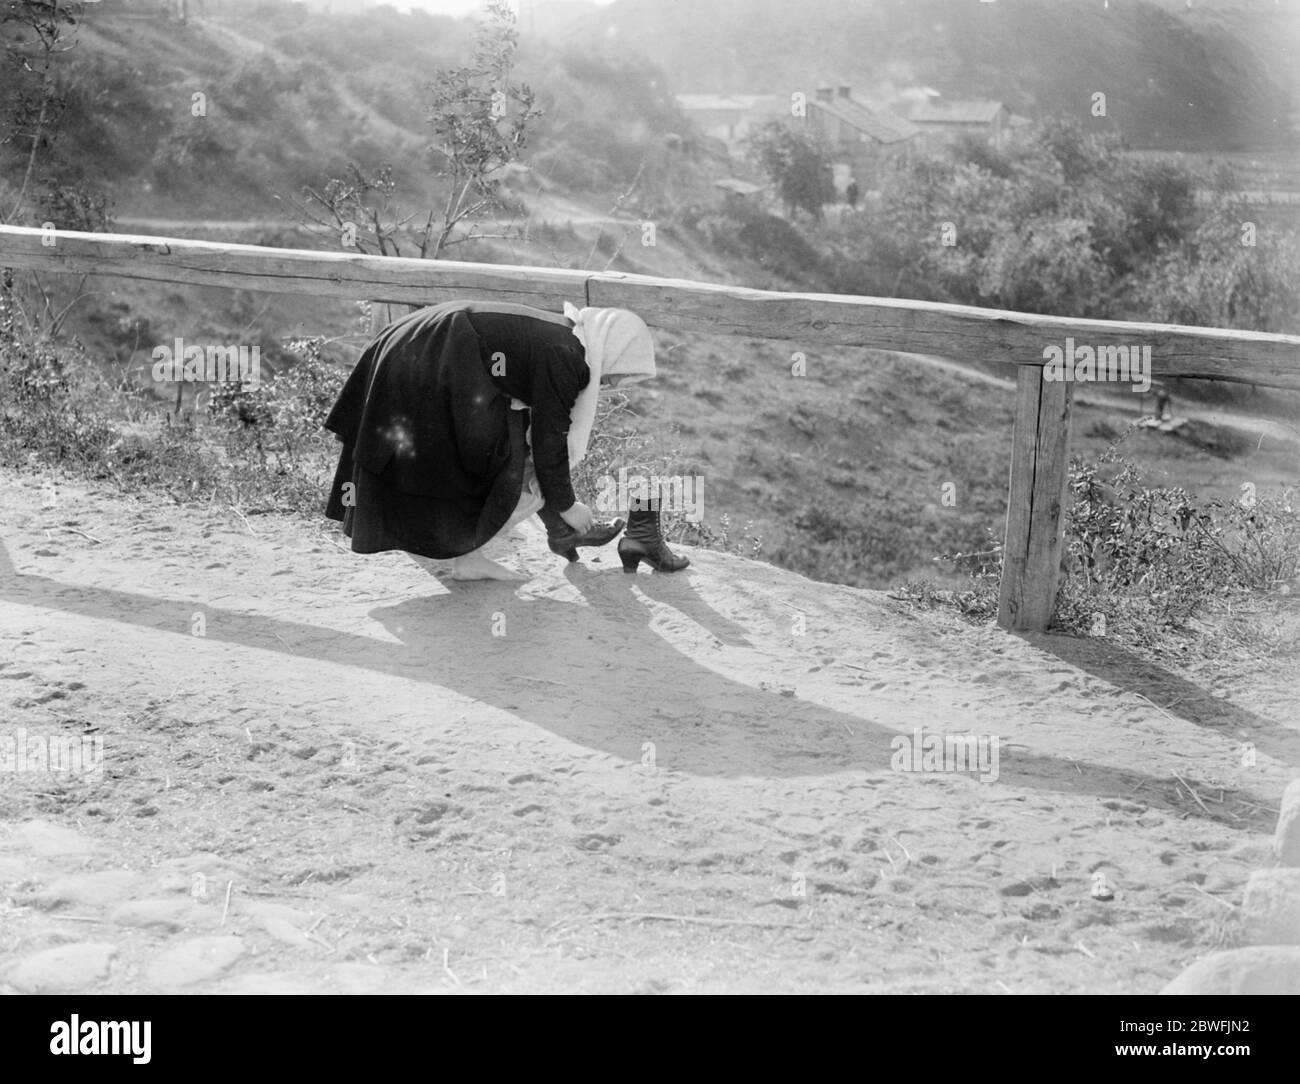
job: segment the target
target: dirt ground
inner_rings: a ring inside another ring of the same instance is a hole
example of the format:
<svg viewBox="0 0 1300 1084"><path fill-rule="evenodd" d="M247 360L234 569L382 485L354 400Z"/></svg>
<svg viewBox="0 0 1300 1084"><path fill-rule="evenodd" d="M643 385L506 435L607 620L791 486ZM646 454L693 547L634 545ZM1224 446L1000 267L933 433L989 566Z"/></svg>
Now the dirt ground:
<svg viewBox="0 0 1300 1084"><path fill-rule="evenodd" d="M0 771L0 990L264 992L1154 992L1197 956L1231 943L1245 879L1268 855L1279 795L1300 762L1300 665L1293 656L1175 673L1103 639L1022 638L909 608L883 593L815 583L768 565L690 548L687 573L624 575L611 548L573 567L550 554L534 519L494 556L533 575L524 586L450 581L446 565L400 554L352 555L331 523L133 497L37 473L0 475L0 736L101 738L101 772ZM917 732L997 741L996 772L895 771L893 737Z"/></svg>

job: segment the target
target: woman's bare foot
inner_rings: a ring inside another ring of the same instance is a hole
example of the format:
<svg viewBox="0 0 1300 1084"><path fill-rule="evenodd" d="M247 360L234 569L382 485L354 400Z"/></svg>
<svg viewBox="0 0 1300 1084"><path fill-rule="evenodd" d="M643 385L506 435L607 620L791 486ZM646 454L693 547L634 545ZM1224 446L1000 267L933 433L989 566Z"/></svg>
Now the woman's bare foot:
<svg viewBox="0 0 1300 1084"><path fill-rule="evenodd" d="M452 560L451 578L458 581L489 580L516 582L526 582L530 577L511 570L485 557L480 549Z"/></svg>

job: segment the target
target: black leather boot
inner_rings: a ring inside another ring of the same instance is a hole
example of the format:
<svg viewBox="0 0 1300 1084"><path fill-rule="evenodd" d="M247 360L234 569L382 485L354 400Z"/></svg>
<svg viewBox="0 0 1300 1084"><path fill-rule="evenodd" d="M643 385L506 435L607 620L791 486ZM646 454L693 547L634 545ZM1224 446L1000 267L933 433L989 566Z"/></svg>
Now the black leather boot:
<svg viewBox="0 0 1300 1084"><path fill-rule="evenodd" d="M689 566L689 557L674 555L662 538L659 503L656 499L641 501L634 498L629 501L629 514L626 535L619 541L618 551L625 573L635 573L642 559L658 572L677 572Z"/></svg>
<svg viewBox="0 0 1300 1084"><path fill-rule="evenodd" d="M547 504L537 514L547 528L548 544L551 551L573 563L580 559L576 546L596 547L605 545L616 537L625 525L623 520L617 519L609 523L594 522L591 529L584 533L573 529L554 508Z"/></svg>

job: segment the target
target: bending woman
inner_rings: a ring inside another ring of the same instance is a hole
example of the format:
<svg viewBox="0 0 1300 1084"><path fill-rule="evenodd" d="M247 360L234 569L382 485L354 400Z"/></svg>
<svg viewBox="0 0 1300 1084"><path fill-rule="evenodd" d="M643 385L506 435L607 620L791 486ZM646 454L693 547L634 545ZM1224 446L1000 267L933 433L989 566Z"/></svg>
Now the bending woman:
<svg viewBox="0 0 1300 1084"><path fill-rule="evenodd" d="M600 524L574 495L569 472L584 457L594 420L599 386L651 378L655 373L653 342L643 320L625 309L566 307L563 316L520 305L460 301L420 309L386 327L365 350L325 424L344 443L326 511L327 517L341 521L356 553L398 549L437 559L452 559L454 579L524 579L483 555L481 547L535 512L544 521L551 550L573 561L579 546L602 546L618 535L623 523ZM659 534L658 509L631 508L628 538L619 546L625 569L634 572L640 559L663 571L677 571L689 562L670 553Z"/></svg>

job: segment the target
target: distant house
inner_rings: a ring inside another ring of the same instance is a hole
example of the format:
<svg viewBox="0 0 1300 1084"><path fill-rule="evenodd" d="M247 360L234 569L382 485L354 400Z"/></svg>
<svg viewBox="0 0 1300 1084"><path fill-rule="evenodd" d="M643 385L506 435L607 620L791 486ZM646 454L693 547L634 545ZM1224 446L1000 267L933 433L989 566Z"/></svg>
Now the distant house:
<svg viewBox="0 0 1300 1084"><path fill-rule="evenodd" d="M737 99L722 95L706 94L680 94L675 97L684 114L707 135L729 142L735 140L746 115L745 106Z"/></svg>
<svg viewBox="0 0 1300 1084"><path fill-rule="evenodd" d="M822 85L816 88L814 100L807 103L807 117L833 147L838 187L846 188L849 178L855 179L860 188L874 187L884 163L907 154L911 143L920 135L920 130L909 121L884 110L873 109L853 98L851 85L841 82L838 86Z"/></svg>
<svg viewBox="0 0 1300 1084"><path fill-rule="evenodd" d="M788 102L774 95L741 94L737 95L700 94L678 94L676 99L684 114L698 126L705 134L721 140L731 147L769 119L788 114Z"/></svg>
<svg viewBox="0 0 1300 1084"><path fill-rule="evenodd" d="M950 141L969 135L980 137L997 147L1004 145L1014 122L1010 109L1003 102L992 100L939 100L918 105L911 113L910 121L929 138L944 141Z"/></svg>
<svg viewBox="0 0 1300 1084"><path fill-rule="evenodd" d="M763 186L735 178L728 177L716 180L713 185L724 192L724 207L736 212L753 205L764 191Z"/></svg>

